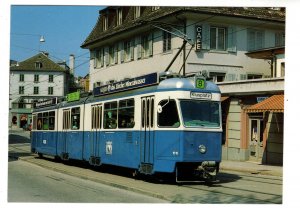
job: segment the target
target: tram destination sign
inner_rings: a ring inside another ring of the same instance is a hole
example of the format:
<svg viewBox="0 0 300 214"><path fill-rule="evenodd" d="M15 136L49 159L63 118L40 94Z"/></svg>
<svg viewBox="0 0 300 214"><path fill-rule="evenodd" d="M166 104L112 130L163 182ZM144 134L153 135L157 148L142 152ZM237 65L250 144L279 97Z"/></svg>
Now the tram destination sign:
<svg viewBox="0 0 300 214"><path fill-rule="evenodd" d="M211 100L212 98L212 94L210 93L192 92L191 91L190 97L193 99L198 99Z"/></svg>
<svg viewBox="0 0 300 214"><path fill-rule="evenodd" d="M105 95L122 91L131 90L137 88L153 85L158 83L158 80L157 73L152 73L147 75L146 75L130 79L114 83L98 87L94 88L93 93L94 96L98 96Z"/></svg>

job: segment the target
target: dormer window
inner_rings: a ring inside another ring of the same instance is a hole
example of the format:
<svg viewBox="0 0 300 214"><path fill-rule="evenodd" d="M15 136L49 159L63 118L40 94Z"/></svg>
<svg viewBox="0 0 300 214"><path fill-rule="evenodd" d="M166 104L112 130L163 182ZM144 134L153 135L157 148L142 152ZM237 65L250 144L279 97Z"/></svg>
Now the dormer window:
<svg viewBox="0 0 300 214"><path fill-rule="evenodd" d="M35 68L37 69L41 69L43 66L44 65L40 62L35 62Z"/></svg>
<svg viewBox="0 0 300 214"><path fill-rule="evenodd" d="M160 6L152 6L152 11L156 11L156 10L160 9Z"/></svg>
<svg viewBox="0 0 300 214"><path fill-rule="evenodd" d="M140 6L136 6L135 8L134 6L134 17L135 19L140 17L141 15L141 7Z"/></svg>
<svg viewBox="0 0 300 214"><path fill-rule="evenodd" d="M108 28L108 16L107 15L103 15L103 24L102 22L103 26L102 24L103 31L106 31Z"/></svg>
<svg viewBox="0 0 300 214"><path fill-rule="evenodd" d="M122 8L118 8L120 9L117 9L117 26L121 25L123 21L123 19Z"/></svg>

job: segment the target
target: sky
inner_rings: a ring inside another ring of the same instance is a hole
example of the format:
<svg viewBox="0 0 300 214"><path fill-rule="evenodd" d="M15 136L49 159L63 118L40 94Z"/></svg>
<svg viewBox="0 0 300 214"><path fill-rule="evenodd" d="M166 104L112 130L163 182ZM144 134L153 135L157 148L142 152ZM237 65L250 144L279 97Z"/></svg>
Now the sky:
<svg viewBox="0 0 300 214"><path fill-rule="evenodd" d="M49 53L49 57L55 62L62 61L69 63L69 58L70 54L75 54L75 76L85 76L89 70L89 50L80 47L89 34L92 30L96 23L99 15L99 10L105 8L100 6L48 6L42 5L38 6L30 5L12 5L11 8L10 55L10 59L18 61L23 61L35 55L41 51L45 51ZM44 36L45 42L40 42L40 36Z"/></svg>

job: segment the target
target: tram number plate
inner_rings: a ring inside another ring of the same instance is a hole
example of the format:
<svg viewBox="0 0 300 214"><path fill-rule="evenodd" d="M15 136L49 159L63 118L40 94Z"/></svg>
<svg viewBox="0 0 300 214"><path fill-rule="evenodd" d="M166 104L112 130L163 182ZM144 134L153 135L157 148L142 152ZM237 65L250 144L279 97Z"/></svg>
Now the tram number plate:
<svg viewBox="0 0 300 214"><path fill-rule="evenodd" d="M212 98L212 94L210 93L203 93L195 92L191 92L191 98L196 99L202 99L211 100Z"/></svg>

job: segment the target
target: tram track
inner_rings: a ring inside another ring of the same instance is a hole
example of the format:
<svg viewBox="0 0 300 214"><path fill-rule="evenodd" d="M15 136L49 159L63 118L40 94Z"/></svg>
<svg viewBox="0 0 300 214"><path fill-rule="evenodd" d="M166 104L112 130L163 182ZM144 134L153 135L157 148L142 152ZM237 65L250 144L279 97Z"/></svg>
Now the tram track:
<svg viewBox="0 0 300 214"><path fill-rule="evenodd" d="M268 203L272 204L276 203L278 204L282 203L282 195L280 194L273 193L257 190L255 190L254 186L259 186L258 182L257 180L256 185L252 183L252 182L256 182L255 181L251 181L251 183L243 186L248 186L253 187L253 189L249 189L245 188L235 187L231 185L230 186L226 186L222 184L218 184L218 183L211 186L203 185L181 185L182 188L190 189L198 191L203 191L210 195L212 194L216 195L220 198L227 198L230 202L231 203L249 203L250 200L252 204L253 203L264 203L262 204ZM241 181L247 181L242 178ZM279 184L274 184L277 185Z"/></svg>
<svg viewBox="0 0 300 214"><path fill-rule="evenodd" d="M267 184L274 185L282 186L282 178L275 177L275 176L271 178L272 177L265 177L259 176L261 177L255 176L254 176L243 174L241 178L240 179L244 180L242 181L258 182ZM222 176L222 180L228 181L233 180L229 177L231 176L223 175Z"/></svg>

